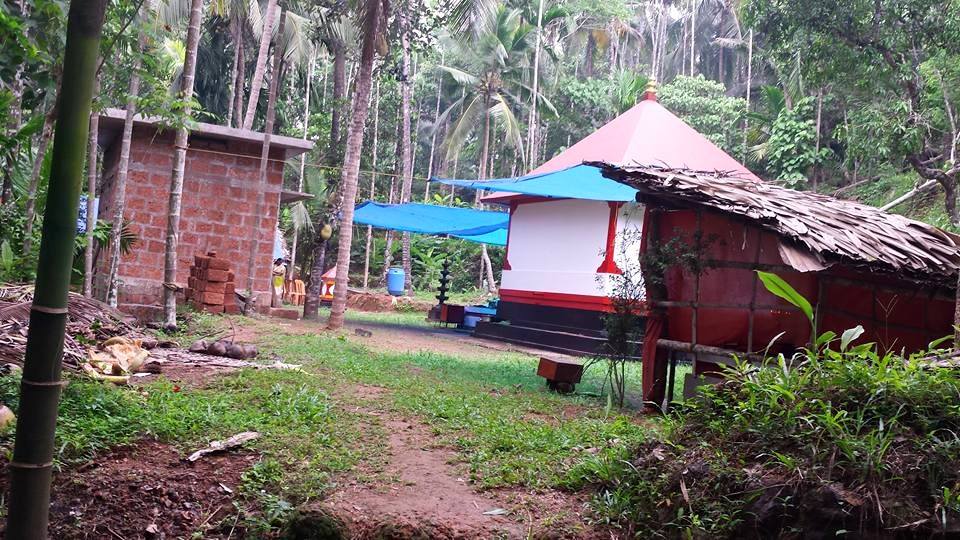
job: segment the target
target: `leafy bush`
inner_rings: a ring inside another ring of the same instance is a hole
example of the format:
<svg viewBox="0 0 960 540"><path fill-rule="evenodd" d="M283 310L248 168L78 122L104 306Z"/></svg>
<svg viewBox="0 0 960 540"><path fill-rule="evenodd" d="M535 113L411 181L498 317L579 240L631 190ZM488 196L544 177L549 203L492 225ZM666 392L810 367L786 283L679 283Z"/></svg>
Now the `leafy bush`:
<svg viewBox="0 0 960 540"><path fill-rule="evenodd" d="M703 388L700 399L686 402L669 418L670 428L662 442L645 444L631 455L603 456L570 472L573 485L597 484L596 506L606 520L650 533L700 535L769 536L804 528L822 531L856 530L873 535L900 526L903 532L955 531L960 527L957 494L960 478L956 465L960 456L960 374L950 369L932 368L918 357L878 354L872 343L851 348L839 339L816 351L807 351L790 358L780 356L759 367L743 364L729 371L725 383Z"/></svg>

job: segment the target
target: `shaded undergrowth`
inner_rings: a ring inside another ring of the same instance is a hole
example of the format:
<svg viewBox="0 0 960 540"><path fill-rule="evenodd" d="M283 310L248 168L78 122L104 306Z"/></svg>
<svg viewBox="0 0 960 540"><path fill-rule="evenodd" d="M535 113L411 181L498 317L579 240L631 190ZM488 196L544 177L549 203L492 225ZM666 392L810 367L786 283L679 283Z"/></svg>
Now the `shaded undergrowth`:
<svg viewBox="0 0 960 540"><path fill-rule="evenodd" d="M702 398L684 404L671 416L661 440L647 442L617 455L604 455L574 467L572 488L596 487L595 505L604 520L644 536L731 537L824 536L886 537L940 534L953 535L960 531L960 500L957 495L960 479L960 375L955 370L930 368L924 361L892 354L880 355L869 345L842 352L825 349L788 358L773 358L762 368L744 365L730 372L725 383L703 389Z"/></svg>

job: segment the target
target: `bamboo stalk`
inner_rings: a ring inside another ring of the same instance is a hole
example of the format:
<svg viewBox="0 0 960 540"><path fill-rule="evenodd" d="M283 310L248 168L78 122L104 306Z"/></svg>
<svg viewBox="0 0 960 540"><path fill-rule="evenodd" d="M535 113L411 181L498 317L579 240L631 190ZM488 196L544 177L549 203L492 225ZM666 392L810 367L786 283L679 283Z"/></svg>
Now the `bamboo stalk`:
<svg viewBox="0 0 960 540"><path fill-rule="evenodd" d="M101 35L105 16L106 0L72 0L69 11L62 81L58 96L59 103L48 195L45 209L36 281L20 393L20 404L13 457L10 463L10 493L6 539L45 539L50 505L50 485L54 452L54 438L61 387L60 375L67 315L67 305L84 157L84 143L88 134L90 110Z"/></svg>

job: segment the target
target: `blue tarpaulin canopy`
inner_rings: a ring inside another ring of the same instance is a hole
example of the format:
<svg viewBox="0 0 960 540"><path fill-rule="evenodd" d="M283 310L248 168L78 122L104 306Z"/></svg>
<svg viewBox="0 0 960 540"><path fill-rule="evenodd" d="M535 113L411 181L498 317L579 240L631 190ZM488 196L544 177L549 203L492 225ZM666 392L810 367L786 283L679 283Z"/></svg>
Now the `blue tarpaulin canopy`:
<svg viewBox="0 0 960 540"><path fill-rule="evenodd" d="M482 181L433 178L434 182L477 190L501 191L520 194L554 198L563 198L618 202L633 202L637 193L635 189L602 176L600 169L589 165L581 164L557 171L521 177L494 179Z"/></svg>
<svg viewBox="0 0 960 540"><path fill-rule="evenodd" d="M424 234L452 236L466 240L500 246L506 245L507 230L509 223L509 214L501 212L484 211L466 208L448 207L415 203L393 204L385 204L368 201L356 206L353 222L380 228Z"/></svg>

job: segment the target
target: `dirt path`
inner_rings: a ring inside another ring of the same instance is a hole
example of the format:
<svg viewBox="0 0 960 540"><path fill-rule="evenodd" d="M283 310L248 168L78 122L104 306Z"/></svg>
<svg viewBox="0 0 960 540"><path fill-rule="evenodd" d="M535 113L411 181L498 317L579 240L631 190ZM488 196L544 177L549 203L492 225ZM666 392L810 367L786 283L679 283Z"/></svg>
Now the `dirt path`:
<svg viewBox="0 0 960 540"><path fill-rule="evenodd" d="M386 464L373 474L364 475L376 481L361 481L352 473L343 479L343 484L320 505L324 511L335 515L346 523L352 538L420 538L443 539L505 538L609 538L584 525L584 499L570 494L553 491L533 492L516 489L478 491L466 481L457 463L457 455L453 450L440 444L427 425L415 418L403 418L389 412L381 405L389 396L389 389L370 385L354 385L344 389L341 397L354 411L367 413L388 432L389 451Z"/></svg>
<svg viewBox="0 0 960 540"><path fill-rule="evenodd" d="M501 341L476 338L468 333L446 328L397 323L366 321L347 321L342 332L348 339L366 345L377 352L396 353L413 353L425 351L458 356L477 357L501 356L505 353L515 353L533 356L549 355L553 357L563 357L567 355L507 343ZM267 332L282 332L294 334L317 333L326 332L323 326L324 321L292 321L283 319L272 318L259 320L257 325L238 328L236 340L241 341L256 341L259 336Z"/></svg>
<svg viewBox="0 0 960 540"><path fill-rule="evenodd" d="M310 506L324 515L333 514L347 526L351 538L421 538L442 539L510 538L610 538L610 534L587 526L585 496L549 490L534 491L518 488L478 491L468 481L454 449L442 445L426 423L415 417L402 416L390 409L390 389L372 385L346 384L336 391L341 406L354 412L369 415L371 424L384 428L389 449L384 462L370 461L341 476L339 487L325 499ZM347 323L343 333L349 340L363 344L378 352L397 353L426 351L459 356L501 357L506 351L534 356L542 352L474 338L467 334L429 327L364 321ZM299 334L325 332L317 322L264 319L242 330L237 339L254 341L269 333Z"/></svg>
<svg viewBox="0 0 960 540"><path fill-rule="evenodd" d="M393 481L386 484L349 484L331 496L326 504L353 527L363 532L397 527L421 531L435 538L520 538L525 536L521 525L503 515L503 503L476 492L459 477L448 463L453 459L453 452L435 446L434 438L424 426L414 421L391 419L384 423L389 432L390 460L385 472Z"/></svg>

